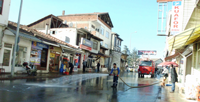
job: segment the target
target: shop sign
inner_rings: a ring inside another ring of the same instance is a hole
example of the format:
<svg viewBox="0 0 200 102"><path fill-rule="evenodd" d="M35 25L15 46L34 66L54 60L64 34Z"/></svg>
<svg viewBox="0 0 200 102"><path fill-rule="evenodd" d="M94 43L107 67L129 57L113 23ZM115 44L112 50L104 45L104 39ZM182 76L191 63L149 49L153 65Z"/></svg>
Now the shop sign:
<svg viewBox="0 0 200 102"><path fill-rule="evenodd" d="M92 48L93 44L93 42L84 38L81 38L81 44L86 46Z"/></svg>
<svg viewBox="0 0 200 102"><path fill-rule="evenodd" d="M181 16L182 18L181 12L182 8L181 10L181 1L174 1L172 5L172 14L171 29L171 34L176 34L180 32L181 28Z"/></svg>
<svg viewBox="0 0 200 102"><path fill-rule="evenodd" d="M138 55L156 55L157 53L157 51L155 50L138 50Z"/></svg>
<svg viewBox="0 0 200 102"><path fill-rule="evenodd" d="M92 50L92 48L81 44L80 47L82 49L90 51Z"/></svg>
<svg viewBox="0 0 200 102"><path fill-rule="evenodd" d="M42 50L43 48L48 49L50 47L48 45L41 43L33 41L32 44L32 48L38 49Z"/></svg>
<svg viewBox="0 0 200 102"><path fill-rule="evenodd" d="M50 53L50 57L53 58L55 58L55 53Z"/></svg>

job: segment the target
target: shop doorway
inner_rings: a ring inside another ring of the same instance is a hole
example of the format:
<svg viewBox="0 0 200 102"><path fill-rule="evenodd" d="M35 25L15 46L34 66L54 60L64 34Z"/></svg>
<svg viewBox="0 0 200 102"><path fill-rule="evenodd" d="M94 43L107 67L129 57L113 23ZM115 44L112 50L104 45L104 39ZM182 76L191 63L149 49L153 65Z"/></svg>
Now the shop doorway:
<svg viewBox="0 0 200 102"><path fill-rule="evenodd" d="M46 69L47 65L47 59L48 49L43 49L41 52L41 66L39 67L44 68Z"/></svg>
<svg viewBox="0 0 200 102"><path fill-rule="evenodd" d="M60 58L60 53L56 52L51 52L50 55L50 63L49 68L50 66L50 72L59 72Z"/></svg>

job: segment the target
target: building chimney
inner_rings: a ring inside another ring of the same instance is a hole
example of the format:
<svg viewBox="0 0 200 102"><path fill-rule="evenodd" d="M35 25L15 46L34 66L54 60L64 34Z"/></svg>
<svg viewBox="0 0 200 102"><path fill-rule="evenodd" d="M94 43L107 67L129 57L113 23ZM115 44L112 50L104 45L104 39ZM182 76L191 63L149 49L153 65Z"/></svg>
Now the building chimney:
<svg viewBox="0 0 200 102"><path fill-rule="evenodd" d="M62 15L65 15L65 10L63 10Z"/></svg>
<svg viewBox="0 0 200 102"><path fill-rule="evenodd" d="M46 24L45 27L45 34L48 34L48 28L49 24Z"/></svg>

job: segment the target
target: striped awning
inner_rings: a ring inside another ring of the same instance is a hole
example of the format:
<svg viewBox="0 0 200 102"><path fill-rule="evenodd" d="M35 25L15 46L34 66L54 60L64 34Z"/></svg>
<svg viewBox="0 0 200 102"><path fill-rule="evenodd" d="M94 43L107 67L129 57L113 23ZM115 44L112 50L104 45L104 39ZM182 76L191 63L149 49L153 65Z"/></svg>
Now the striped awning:
<svg viewBox="0 0 200 102"><path fill-rule="evenodd" d="M179 34L175 35L176 36L172 36L168 38L168 47L170 48L168 48L170 52L175 49L178 49L185 46L193 43L199 40L200 40L200 25L196 26L198 27L194 27L184 31Z"/></svg>

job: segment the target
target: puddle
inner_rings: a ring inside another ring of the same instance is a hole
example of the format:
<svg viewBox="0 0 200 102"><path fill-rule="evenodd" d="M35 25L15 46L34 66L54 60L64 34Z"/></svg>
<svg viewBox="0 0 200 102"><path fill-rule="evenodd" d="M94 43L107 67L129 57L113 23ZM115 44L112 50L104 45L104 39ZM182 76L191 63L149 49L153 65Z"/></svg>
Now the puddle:
<svg viewBox="0 0 200 102"><path fill-rule="evenodd" d="M45 82L37 83L26 83L25 85L35 86L44 87L76 87L78 86L73 84L75 84L81 81L82 81L95 78L100 77L108 76L108 74L101 74L94 73L90 74L81 74L75 75L65 76L58 78L53 79L44 81Z"/></svg>

